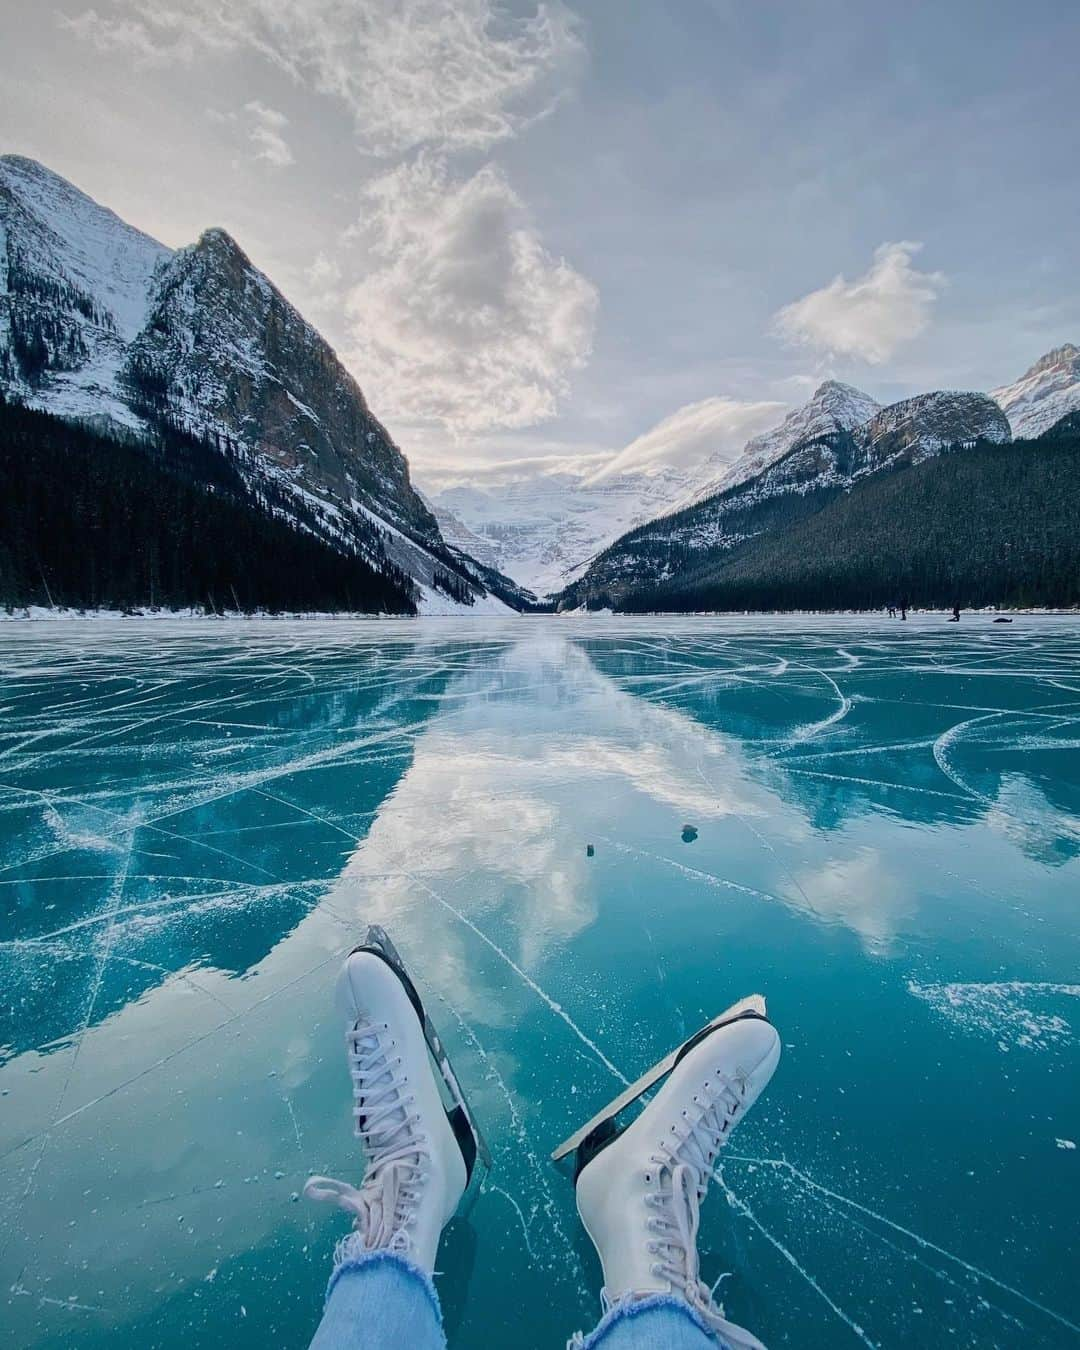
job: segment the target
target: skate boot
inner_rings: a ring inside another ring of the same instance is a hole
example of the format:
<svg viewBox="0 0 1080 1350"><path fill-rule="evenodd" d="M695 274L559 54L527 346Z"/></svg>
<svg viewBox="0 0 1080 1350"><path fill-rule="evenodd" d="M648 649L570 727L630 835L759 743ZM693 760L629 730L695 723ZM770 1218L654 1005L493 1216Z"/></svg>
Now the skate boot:
<svg viewBox="0 0 1080 1350"><path fill-rule="evenodd" d="M655 1295L673 1295L683 1300L730 1350L763 1350L758 1339L726 1320L699 1276L697 1244L699 1213L719 1151L770 1080L780 1057L780 1039L765 1015L764 1000L756 996L740 1003L705 1027L591 1122L578 1148L575 1177L577 1205L582 1221L600 1256L604 1275L603 1306ZM613 1121L617 1112L666 1073L670 1076L637 1118L620 1132Z"/></svg>
<svg viewBox="0 0 1080 1350"><path fill-rule="evenodd" d="M392 1249L432 1274L441 1231L456 1211L479 1162L490 1166L487 1149L466 1104L445 1052L398 954L384 931L374 926L346 960L337 984L337 1007L345 1027L346 1049L353 1086L355 1133L362 1140L367 1163L360 1187L318 1176L309 1179L303 1191L308 1198L333 1201L354 1216L354 1233L346 1242L363 1250Z"/></svg>

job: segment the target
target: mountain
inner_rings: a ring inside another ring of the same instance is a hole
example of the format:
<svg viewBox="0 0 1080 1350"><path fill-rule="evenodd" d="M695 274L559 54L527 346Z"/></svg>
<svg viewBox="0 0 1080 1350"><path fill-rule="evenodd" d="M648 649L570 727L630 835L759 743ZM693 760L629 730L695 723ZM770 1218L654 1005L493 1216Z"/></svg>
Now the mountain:
<svg viewBox="0 0 1080 1350"><path fill-rule="evenodd" d="M669 514L759 473L797 443L815 434L853 429L870 419L880 406L860 391L831 380L821 385L811 400L771 431L750 440L734 464L722 448L698 459L681 444L678 463L661 454L639 456L633 453L656 434L654 429L597 471L584 466L580 473L523 476L492 489L459 484L427 495L446 537L460 538L471 554L484 557L539 594L557 592L581 577L593 560L623 534L663 514ZM707 439L707 433L694 432L698 440ZM760 425L761 411L753 409Z"/></svg>
<svg viewBox="0 0 1080 1350"><path fill-rule="evenodd" d="M655 592L707 560L714 560L769 532L790 530L796 522L808 518L870 476L920 463L952 445L968 445L976 442L1006 443L1012 438L1008 421L994 401L978 393L938 392L914 397L880 409L863 426L830 429L828 420L813 420L811 433L757 473L679 511L653 521L625 535L595 560L583 577L567 588L559 599L560 608L621 606L641 592Z"/></svg>
<svg viewBox="0 0 1080 1350"><path fill-rule="evenodd" d="M684 569L653 586L626 595L622 608L629 612L872 609L903 602L913 606L971 608L993 606L1080 606L1080 536L1075 528L1075 502L1080 494L1080 415L1067 416L1038 439L1009 442L980 441L862 477L847 490L833 494L814 512L745 540L731 549L699 553Z"/></svg>
<svg viewBox="0 0 1080 1350"><path fill-rule="evenodd" d="M365 547L374 525L381 555L412 579L421 612L518 608L530 603L520 588L447 545L432 514L412 486L407 462L330 347L223 230L210 229L193 245L173 252L135 229L32 159L0 157L0 394L27 407L151 440L167 427L238 449L253 486L280 497L279 509L298 527L346 550Z"/></svg>
<svg viewBox="0 0 1080 1350"><path fill-rule="evenodd" d="M435 517L445 542L467 554L480 564L491 567L499 567L501 560L491 541L476 533L458 516L450 509L421 491L421 496Z"/></svg>
<svg viewBox="0 0 1080 1350"><path fill-rule="evenodd" d="M675 510L690 505L754 478L779 460L798 444L837 432L853 431L867 423L880 409L881 405L867 395L849 385L830 380L821 384L808 402L786 416L779 426L751 439L736 460L723 466L706 464L699 484L687 499L678 503Z"/></svg>
<svg viewBox="0 0 1080 1350"><path fill-rule="evenodd" d="M988 396L971 392L940 391L919 395L884 407L863 427L855 432L854 440L860 451L860 461L854 477L894 465L899 461L917 463L951 446L983 440L996 443L1007 443L1012 437L1010 425L999 406Z"/></svg>
<svg viewBox="0 0 1080 1350"><path fill-rule="evenodd" d="M427 495L446 538L458 540L475 557L484 558L537 594L557 592L585 568L594 556L627 530L665 510L688 489L690 475L673 467L660 472L642 473L628 472L596 482L584 474L563 473L539 475L508 482L491 489L470 485L455 486Z"/></svg>
<svg viewBox="0 0 1080 1350"><path fill-rule="evenodd" d="M1080 350L1074 344L1065 344L1046 353L1016 383L993 390L990 395L1004 411L1010 422L1015 437L1036 437L1066 416L1080 409Z"/></svg>
<svg viewBox="0 0 1080 1350"><path fill-rule="evenodd" d="M0 157L0 379L5 393L69 418L98 419L136 429L142 423L125 401L120 377L129 346L147 323L156 281L171 259L171 251L130 226L38 163L14 155Z"/></svg>
<svg viewBox="0 0 1080 1350"><path fill-rule="evenodd" d="M694 466L654 462L644 469L536 475L488 489L466 483L428 495L446 537L541 594L572 588L621 537L660 518L668 519L697 504L761 479L753 497L797 489L804 493L815 476L802 455L773 480L768 472L795 450L844 433L866 433L866 462L852 461L846 474L857 476L904 457L909 440L912 460L982 436L999 440L1005 426L983 396L940 394L925 395L883 408L876 400L850 385L828 379L803 406L789 413L777 426L750 439L734 462L721 449ZM990 396L1011 415L1013 434L1035 435L1080 403L1080 351L1068 345L1044 356L1019 382ZM819 488L829 481L828 465L824 465ZM844 469L836 469L837 482L845 477ZM678 539L693 549L693 539ZM710 538L716 522L705 530Z"/></svg>

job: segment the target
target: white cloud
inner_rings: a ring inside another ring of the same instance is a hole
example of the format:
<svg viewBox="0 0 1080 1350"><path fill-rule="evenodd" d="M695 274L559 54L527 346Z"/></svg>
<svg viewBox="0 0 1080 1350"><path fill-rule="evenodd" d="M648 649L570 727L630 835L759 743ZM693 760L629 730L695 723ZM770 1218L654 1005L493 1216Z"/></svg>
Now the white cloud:
<svg viewBox="0 0 1080 1350"><path fill-rule="evenodd" d="M256 147L255 158L278 168L288 167L295 162L292 151L282 134L283 129L289 124L286 116L256 100L245 104L245 110L250 119L249 139Z"/></svg>
<svg viewBox="0 0 1080 1350"><path fill-rule="evenodd" d="M494 0L242 0L184 0L112 0L106 11L90 8L60 22L102 52L119 52L145 64L167 65L252 50L300 84L340 101L352 114L360 143L373 154L396 154L420 145L481 150L514 135L520 126L549 110L562 91L561 77L578 59L582 50L575 18L557 1L539 5L529 18L510 15Z"/></svg>
<svg viewBox="0 0 1080 1350"><path fill-rule="evenodd" d="M309 283L317 289L321 289L337 285L341 279L341 270L339 264L321 250L312 263L305 271L305 276Z"/></svg>
<svg viewBox="0 0 1080 1350"><path fill-rule="evenodd" d="M419 428L410 428L407 443L410 469L423 490L435 494L460 487L467 487L499 495L509 488L540 489L554 481L565 482L569 487L582 482L597 465L605 463L611 458L611 451L575 443L558 452L518 455L506 447L490 444L482 437L463 443L454 441L445 436L439 440L426 440Z"/></svg>
<svg viewBox="0 0 1080 1350"><path fill-rule="evenodd" d="M804 871L798 878L799 891L808 898L815 914L820 918L839 920L859 935L866 951L878 955L888 954L897 933L911 919L917 908L911 885L890 871L879 849L864 845L847 856L830 860L814 870Z"/></svg>
<svg viewBox="0 0 1080 1350"><path fill-rule="evenodd" d="M900 345L918 336L928 325L934 305L947 280L940 272L922 273L912 265L913 255L923 247L918 242L904 241L881 244L867 273L850 282L840 274L831 283L782 308L775 317L775 329L783 338L839 356L854 356L876 365L888 360Z"/></svg>
<svg viewBox="0 0 1080 1350"><path fill-rule="evenodd" d="M94 9L89 9L77 15L61 15L59 21L62 26L103 53L115 52L132 58L141 64L152 65L166 64L171 57L169 51L155 36L149 27L139 19L119 15L115 17L103 16Z"/></svg>
<svg viewBox="0 0 1080 1350"><path fill-rule="evenodd" d="M775 402L751 402L722 397L713 397L683 407L634 440L592 476L591 482L600 482L626 472L649 474L670 467L690 469L710 460L719 467L733 460L740 452L748 439L775 423L785 405Z"/></svg>
<svg viewBox="0 0 1080 1350"><path fill-rule="evenodd" d="M343 294L343 271L337 259L321 249L306 267L302 268L304 307L307 312L333 321L340 318Z"/></svg>
<svg viewBox="0 0 1080 1350"><path fill-rule="evenodd" d="M443 162L424 155L367 184L362 194L366 214L353 232L376 265L348 294L347 311L351 339L350 362L363 387L376 391L377 410L386 417L434 421L456 434L533 425L553 416L570 372L584 363L590 353L597 300L596 289L566 262L548 253L503 174L490 164L466 180L454 180Z"/></svg>

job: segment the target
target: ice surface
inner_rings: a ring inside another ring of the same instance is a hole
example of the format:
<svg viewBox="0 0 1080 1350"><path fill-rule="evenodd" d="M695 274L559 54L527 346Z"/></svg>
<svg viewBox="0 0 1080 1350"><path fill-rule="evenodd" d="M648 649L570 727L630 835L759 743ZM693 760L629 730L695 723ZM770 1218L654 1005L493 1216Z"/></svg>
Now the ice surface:
<svg viewBox="0 0 1080 1350"><path fill-rule="evenodd" d="M1076 901L1080 886L1080 622L1022 617L1005 630L968 614L963 619L674 621L562 618L356 623L106 621L0 625L0 982L0 1296L7 1343L20 1347L304 1347L315 1325L339 1217L294 1199L308 1173L359 1174L340 1033L330 1011L335 967L367 921L385 925L412 968L492 1147L496 1166L469 1219L456 1221L439 1261L452 1346L555 1346L596 1319L599 1272L576 1222L570 1182L545 1160L556 1143L706 1018L748 992L764 991L786 1047L773 1087L733 1140L703 1213L703 1265L735 1317L773 1346L1072 1347L1080 1334L1076 1279L1080 1064Z"/></svg>

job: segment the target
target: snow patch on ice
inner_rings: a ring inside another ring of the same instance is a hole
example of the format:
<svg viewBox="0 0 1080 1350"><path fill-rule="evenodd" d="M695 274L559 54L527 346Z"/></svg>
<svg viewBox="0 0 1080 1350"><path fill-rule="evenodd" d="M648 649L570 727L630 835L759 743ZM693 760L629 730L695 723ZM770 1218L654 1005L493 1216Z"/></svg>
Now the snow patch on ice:
<svg viewBox="0 0 1080 1350"><path fill-rule="evenodd" d="M906 984L909 992L963 1031L993 1036L1003 1052L1013 1049L1045 1050L1053 1046L1069 1044L1073 1037L1072 1028L1064 1016L1045 1009L1048 1002L1065 998L1080 998L1080 984L1016 981L981 983L959 983L925 984L910 979ZM1042 1008L1032 1008L1030 1004L1043 1004Z"/></svg>

